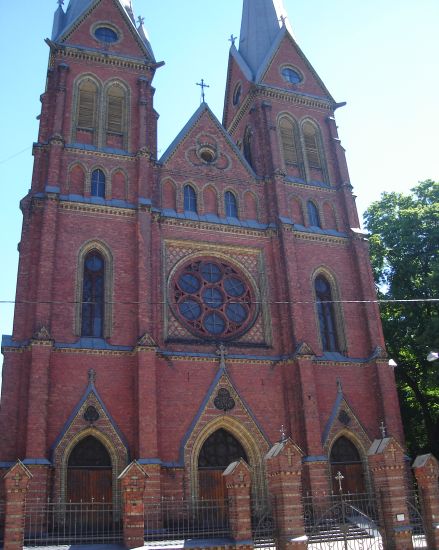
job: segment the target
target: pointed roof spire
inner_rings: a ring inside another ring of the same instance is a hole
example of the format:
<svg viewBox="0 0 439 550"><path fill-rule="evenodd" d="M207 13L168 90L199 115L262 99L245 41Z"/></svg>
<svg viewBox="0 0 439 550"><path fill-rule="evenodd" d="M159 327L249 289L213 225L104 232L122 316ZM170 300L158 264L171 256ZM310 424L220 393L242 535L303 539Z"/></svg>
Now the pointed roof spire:
<svg viewBox="0 0 439 550"><path fill-rule="evenodd" d="M239 47L239 52L255 75L274 42L282 27L286 26L287 30L292 34L292 30L282 0L244 0Z"/></svg>

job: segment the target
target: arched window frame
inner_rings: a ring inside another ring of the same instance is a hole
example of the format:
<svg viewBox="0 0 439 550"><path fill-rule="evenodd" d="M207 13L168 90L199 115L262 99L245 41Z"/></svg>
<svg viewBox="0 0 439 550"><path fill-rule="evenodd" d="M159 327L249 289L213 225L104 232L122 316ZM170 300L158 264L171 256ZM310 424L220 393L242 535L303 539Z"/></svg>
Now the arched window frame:
<svg viewBox="0 0 439 550"><path fill-rule="evenodd" d="M297 122L291 117L283 114L278 121L278 125L279 139L282 149L283 158L285 166L291 165L301 167L302 161L300 147L300 141Z"/></svg>
<svg viewBox="0 0 439 550"><path fill-rule="evenodd" d="M233 191L227 190L224 195L224 202L225 216L229 218L239 219L239 210L238 201L237 197Z"/></svg>
<svg viewBox="0 0 439 550"><path fill-rule="evenodd" d="M322 227L321 222L321 217L320 213L319 208L315 202L311 200L307 200L307 210L308 222L309 226L321 228Z"/></svg>
<svg viewBox="0 0 439 550"><path fill-rule="evenodd" d="M190 184L185 184L183 191L183 208L185 212L191 212L197 214L198 212L198 200L197 193L194 187Z"/></svg>
<svg viewBox="0 0 439 550"><path fill-rule="evenodd" d="M91 252L95 251L104 259L104 306L103 323L102 338L108 338L112 335L113 313L114 272L112 255L108 246L104 243L100 241L89 241L83 245L78 254L76 289L76 293L75 328L75 335L82 338L83 291L85 259Z"/></svg>
<svg viewBox="0 0 439 550"><path fill-rule="evenodd" d="M71 138L72 142L77 142L77 131L84 131L92 133L92 145L98 145L99 141L100 114L101 108L101 96L102 86L100 81L92 75L88 74L85 74L80 76L74 84L73 105L74 120L72 126L72 134ZM94 86L96 91L95 93L94 104L92 108L93 112L93 118L91 126L80 124L82 121L80 120L81 114L81 87L88 84Z"/></svg>
<svg viewBox="0 0 439 550"><path fill-rule="evenodd" d="M252 144L252 130L250 126L247 126L244 133L243 140L243 153L245 158L250 166L253 168Z"/></svg>
<svg viewBox="0 0 439 550"><path fill-rule="evenodd" d="M336 280L332 273L328 270L324 268L319 268L314 274L312 278L312 288L315 301L315 305L316 325L319 342L323 352L337 352L345 354L347 350L344 327L343 313L340 296ZM319 299L316 288L316 282L319 277L325 279L328 284L330 289L330 293L332 316L336 341L336 349L325 349L331 346L326 345L325 340L324 327L321 326L321 311L319 308L323 305Z"/></svg>
<svg viewBox="0 0 439 550"><path fill-rule="evenodd" d="M129 149L129 134L128 130L130 125L129 115L130 111L130 98L129 87L123 82L119 80L112 80L106 83L103 91L104 101L104 110L101 123L102 132L101 133L102 146L105 146L106 136L113 134L118 135L122 137L123 147L124 151ZM120 118L120 130L112 129L109 119L111 113L110 108L111 92L115 88L122 92L120 105L121 109Z"/></svg>
<svg viewBox="0 0 439 550"><path fill-rule="evenodd" d="M101 198L105 199L107 196L107 182L108 178L105 172L102 168L96 168L92 170L90 178L90 195L93 197Z"/></svg>
<svg viewBox="0 0 439 550"><path fill-rule="evenodd" d="M313 180L312 171L318 171L321 175L321 181L325 183L329 183L329 178L325 156L321 130L318 124L314 121L307 118L301 122L301 139L306 177L309 182ZM306 127L308 126L314 130L314 144L311 144L309 140L306 136Z"/></svg>

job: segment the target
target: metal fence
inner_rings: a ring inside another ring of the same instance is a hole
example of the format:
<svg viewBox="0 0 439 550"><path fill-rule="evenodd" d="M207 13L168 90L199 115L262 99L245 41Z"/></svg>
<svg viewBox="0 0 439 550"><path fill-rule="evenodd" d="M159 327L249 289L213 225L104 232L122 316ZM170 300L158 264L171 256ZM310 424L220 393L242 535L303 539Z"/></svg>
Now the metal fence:
<svg viewBox="0 0 439 550"><path fill-rule="evenodd" d="M203 500L156 499L152 500L145 500L145 509L144 513L145 525L145 540L149 546L154 546L155 542L159 546L177 546L187 539L229 539L231 535L229 525L229 506L227 500Z"/></svg>
<svg viewBox="0 0 439 550"><path fill-rule="evenodd" d="M252 536L255 548L275 548L277 545L277 539L278 539L276 527L276 502L273 496L260 499L253 499L252 503L251 512Z"/></svg>
<svg viewBox="0 0 439 550"><path fill-rule="evenodd" d="M309 538L309 548L314 550L323 549L373 549L380 550L384 549L383 532L379 519L378 503L374 495L368 494L330 494L318 496L306 496L303 500L304 509L305 531Z"/></svg>
<svg viewBox="0 0 439 550"><path fill-rule="evenodd" d="M411 524L413 529L412 534L414 550L427 548L423 516L422 511L422 502L421 497L418 491L414 490L409 495L407 501L407 505Z"/></svg>
<svg viewBox="0 0 439 550"><path fill-rule="evenodd" d="M96 502L64 503L47 501L49 502L40 502L26 503L25 512L25 534L24 541L26 546L42 546L68 544L118 543L123 540L121 516L119 507L114 507L112 503Z"/></svg>

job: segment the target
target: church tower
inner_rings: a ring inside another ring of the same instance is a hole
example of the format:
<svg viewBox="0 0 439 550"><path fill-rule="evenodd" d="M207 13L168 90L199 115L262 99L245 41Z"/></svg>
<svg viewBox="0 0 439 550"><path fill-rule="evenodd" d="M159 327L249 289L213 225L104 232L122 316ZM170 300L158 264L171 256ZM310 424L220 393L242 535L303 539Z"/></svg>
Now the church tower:
<svg viewBox="0 0 439 550"><path fill-rule="evenodd" d="M223 470L233 461L242 458L250 465L255 497L267 493L263 457L280 438L290 437L303 453L303 481L309 491L331 491L335 471L342 471L349 491L366 492L371 484L367 453L383 422L395 440L404 443L393 372L386 357L365 235L361 231L346 163L334 116L339 107L297 44L285 9L273 0L244 0L240 39L230 49L222 124L204 101L161 157L157 158L157 114L154 109L153 75L164 64L156 61L141 18L136 20L130 0L71 0L65 12L61 4L55 12L46 88L43 94L38 141L34 145L34 167L31 190L22 201L23 223L13 336L3 336L4 367L0 421L0 466L7 469L19 457L32 473L30 498L118 502L120 474L133 459L147 472L149 497L224 498Z"/></svg>

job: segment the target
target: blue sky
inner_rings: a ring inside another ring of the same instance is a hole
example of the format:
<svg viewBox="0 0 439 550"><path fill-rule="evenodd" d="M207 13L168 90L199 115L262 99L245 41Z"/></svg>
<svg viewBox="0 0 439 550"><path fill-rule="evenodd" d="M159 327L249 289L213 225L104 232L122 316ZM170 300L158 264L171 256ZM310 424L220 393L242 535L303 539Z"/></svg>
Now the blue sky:
<svg viewBox="0 0 439 550"><path fill-rule="evenodd" d="M439 148L437 134L439 123L438 93L439 85L437 26L439 19L439 2L435 0L332 0L284 0L297 41L337 101L347 101L347 106L337 112L340 137L345 148L360 215L385 190L407 191L419 181L428 178L439 179ZM0 148L0 223L2 268L0 272L0 301L14 300L21 223L19 202L30 187L32 171L31 145L37 136L37 116L40 111L39 97L44 88L49 50L43 39L51 35L52 16L57 6L56 0L21 0L17 2L2 2L2 32L0 36L2 83L0 90L1 119ZM222 0L217 2L202 0L132 0L135 13L144 17L156 58L167 63L159 71L154 83L156 88L155 106L159 114L159 149L163 152L200 103L200 90L195 84L203 77L208 84L207 102L221 120L230 34L239 35L242 0ZM0 303L0 334L12 334L13 306Z"/></svg>

